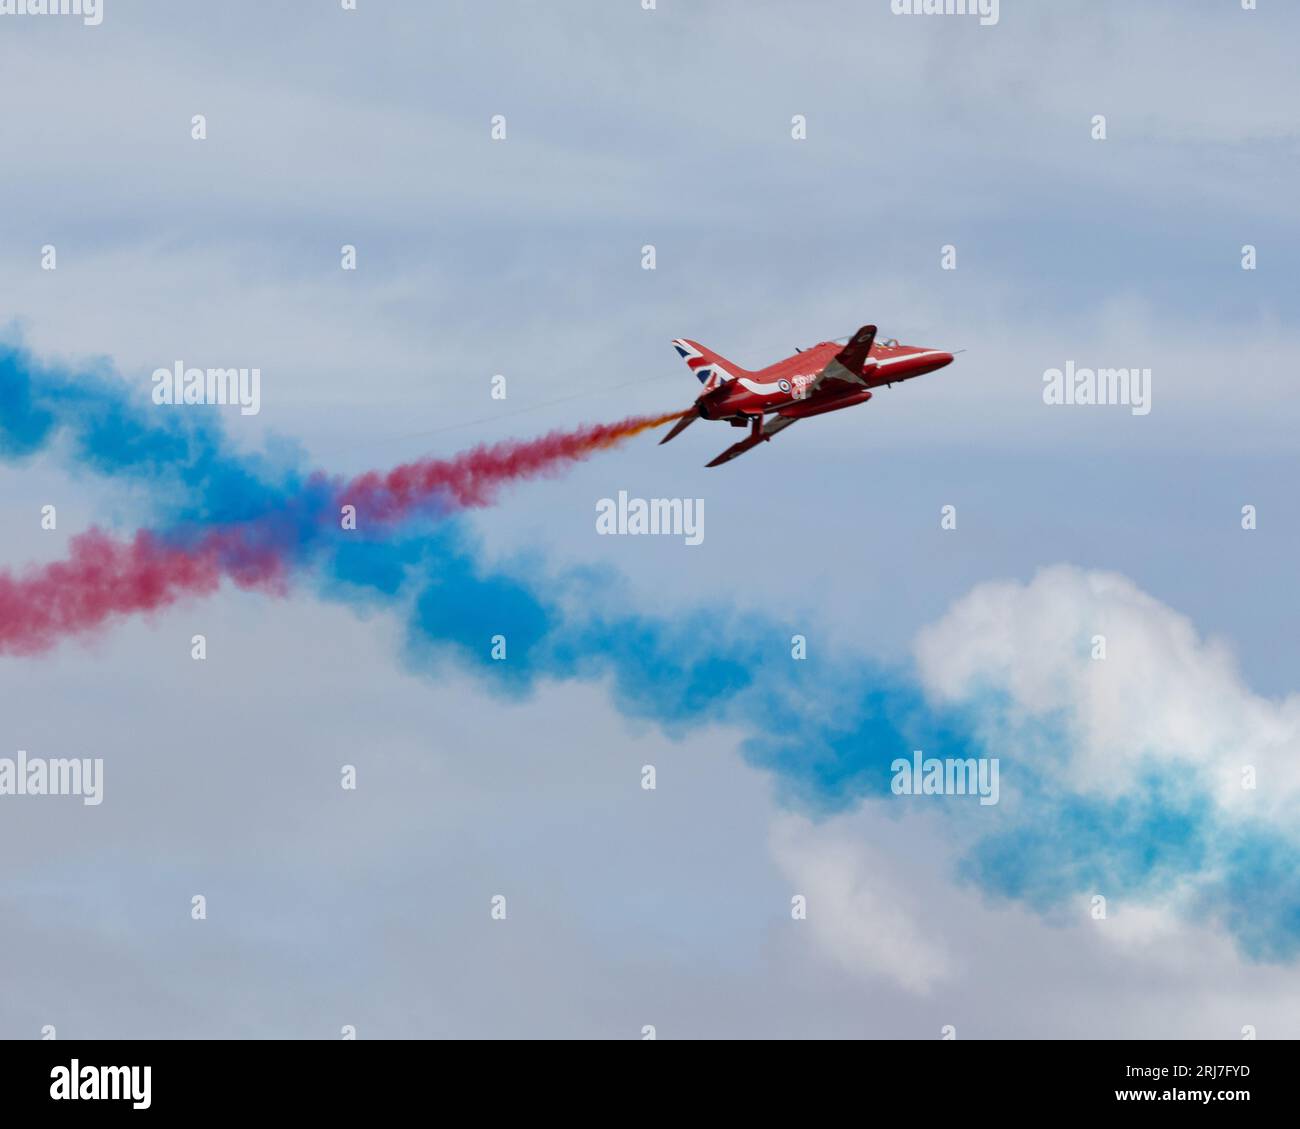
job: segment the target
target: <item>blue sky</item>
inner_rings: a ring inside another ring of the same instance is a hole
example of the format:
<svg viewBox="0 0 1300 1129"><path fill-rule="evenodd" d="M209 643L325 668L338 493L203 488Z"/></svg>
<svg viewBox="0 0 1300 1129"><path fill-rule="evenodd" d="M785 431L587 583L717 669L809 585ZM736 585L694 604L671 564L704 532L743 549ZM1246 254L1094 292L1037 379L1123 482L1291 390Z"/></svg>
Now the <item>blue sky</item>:
<svg viewBox="0 0 1300 1129"><path fill-rule="evenodd" d="M644 441L507 497L463 524L478 559L545 591L573 569L604 570L620 614L725 645L711 613L810 637L833 718L891 671L916 669L919 634L935 632L951 665L919 663L924 688L962 709L972 704L959 657L996 647L996 628L972 640L952 604L1064 561L1077 571L1009 596L1012 620L1048 604L1132 616L1135 692L1167 729L1145 735L1161 778L1186 783L1214 764L1179 770L1178 722L1193 701L1237 703L1197 724L1218 734L1288 733L1300 662L1294 599L1296 295L1294 12L1205 3L1002 3L1001 22L893 17L882 3L446 4L178 7L110 0L102 27L17 18L0 25L0 58L17 85L44 91L38 108L0 120L8 176L0 216L0 310L35 353L79 366L98 356L145 398L150 371L177 359L263 368L263 413L221 420L236 450L287 444L305 464L344 472L569 423L686 406L697 389L668 342L687 335L752 366L871 321L908 342L967 349L953 366L843 414L806 423L723 472L701 469L732 437L698 425L666 449ZM3 1033L315 1034L572 1034L841 1034L932 1037L949 1021L964 1034L1235 1035L1243 1023L1294 1036L1298 979L1289 953L1240 940L1279 907L1243 904L1250 874L1271 875L1288 836L1284 789L1254 854L1232 854L1258 817L1211 808L1236 884L1134 893L1100 930L1045 862L1032 876L1054 896L1016 898L1014 874L984 874L968 813L855 802L834 815L809 811L745 749L778 702L665 729L600 677L544 679L524 698L494 693L466 662L412 663L403 609L342 607L327 589L278 603L233 591L33 661L0 659L8 747L106 757L110 799L99 811L18 808L0 833L13 867L1 892L13 946L37 971L4 987ZM129 530L184 499L94 477L51 452L2 468L0 503L9 565L54 558L87 523ZM1052 796L1081 809L1158 795L1125 775L1117 796L1088 775L1111 715L1063 671L1074 726ZM705 544L594 535L594 504L618 492L706 499ZM1044 406L1041 373L1066 362L1152 368L1153 412ZM1121 574L1156 601L1086 596L1088 569ZM1035 718L1020 664L1006 660L999 688ZM1048 666L1057 635L1015 642L1023 666ZM487 897L511 893L510 933L490 933ZM202 671L187 656L195 630L220 639ZM362 765L357 795L336 795L339 763ZM802 889L815 907L807 923L789 921L789 897ZM210 921L189 921L189 896L213 890ZM652 797L636 787L642 763L661 767ZM1181 612L1194 636L1157 648ZM1233 653L1238 674L1208 657L1206 638ZM45 500L59 503L60 530L39 530ZM340 244L358 246L360 270L338 270ZM59 978L69 960L90 970L89 986ZM1241 244L1259 247L1259 270L1240 270ZM192 114L209 116L209 140L190 140ZM42 244L58 246L58 271L39 270ZM507 402L488 397L494 373L509 378ZM958 270L939 270L942 245L957 246ZM791 115L807 115L808 140L790 139ZM958 530L939 530L944 504L958 506ZM509 120L504 144L488 139L495 113ZM1109 139L1089 139L1095 113L1107 114ZM640 270L642 244L656 245L657 270Z"/></svg>

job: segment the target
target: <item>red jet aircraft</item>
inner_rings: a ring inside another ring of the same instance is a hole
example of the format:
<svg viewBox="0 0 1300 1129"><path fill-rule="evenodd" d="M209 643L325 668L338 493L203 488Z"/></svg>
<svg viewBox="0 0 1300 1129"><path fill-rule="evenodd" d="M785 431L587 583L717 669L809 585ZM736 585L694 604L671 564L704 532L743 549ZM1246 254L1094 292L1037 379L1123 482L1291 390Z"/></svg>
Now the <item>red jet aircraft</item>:
<svg viewBox="0 0 1300 1129"><path fill-rule="evenodd" d="M751 426L751 433L707 464L710 468L732 460L801 419L863 403L872 398L871 389L899 382L942 368L954 360L952 352L901 345L895 340L875 341L876 326L863 326L845 345L825 341L757 371L745 370L696 342L685 339L674 340L673 345L705 387L692 408L660 442L667 443L698 418L729 421L733 427Z"/></svg>

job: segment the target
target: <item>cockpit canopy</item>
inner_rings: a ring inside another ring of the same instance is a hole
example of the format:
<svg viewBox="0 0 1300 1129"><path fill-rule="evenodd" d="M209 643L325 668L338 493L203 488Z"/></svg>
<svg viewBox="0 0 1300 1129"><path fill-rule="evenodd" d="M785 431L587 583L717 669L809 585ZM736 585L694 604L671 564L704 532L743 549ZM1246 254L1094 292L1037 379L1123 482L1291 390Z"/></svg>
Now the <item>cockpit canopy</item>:
<svg viewBox="0 0 1300 1129"><path fill-rule="evenodd" d="M875 344L887 348L896 348L900 346L900 341L896 338L886 338L876 337ZM827 342L821 342L822 345L833 344L846 344L852 335L833 339ZM806 347L796 347L796 353L804 352Z"/></svg>

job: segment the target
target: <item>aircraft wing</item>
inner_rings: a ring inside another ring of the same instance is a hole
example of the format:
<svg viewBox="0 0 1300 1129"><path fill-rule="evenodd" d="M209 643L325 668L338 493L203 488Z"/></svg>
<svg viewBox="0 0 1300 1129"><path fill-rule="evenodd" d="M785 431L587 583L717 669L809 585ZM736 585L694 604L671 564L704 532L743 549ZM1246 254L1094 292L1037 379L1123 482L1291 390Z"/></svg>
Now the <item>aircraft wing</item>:
<svg viewBox="0 0 1300 1129"><path fill-rule="evenodd" d="M878 328L872 324L860 328L852 337L847 344L817 375L805 392L805 396L820 387L826 380L838 380L847 384L864 386L866 382L860 373L867 360Z"/></svg>
<svg viewBox="0 0 1300 1129"><path fill-rule="evenodd" d="M756 434L752 434L745 439L731 446L706 465L706 467L714 467L730 461L751 449L759 443L767 440L797 422L797 418L788 418L774 417L769 424L765 420L763 432Z"/></svg>

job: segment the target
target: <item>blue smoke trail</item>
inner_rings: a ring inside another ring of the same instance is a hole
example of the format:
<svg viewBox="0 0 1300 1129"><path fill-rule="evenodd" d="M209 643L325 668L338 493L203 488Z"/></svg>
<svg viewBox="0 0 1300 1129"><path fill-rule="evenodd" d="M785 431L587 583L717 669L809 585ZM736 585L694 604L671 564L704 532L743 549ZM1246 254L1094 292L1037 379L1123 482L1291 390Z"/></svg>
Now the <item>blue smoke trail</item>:
<svg viewBox="0 0 1300 1129"><path fill-rule="evenodd" d="M1254 960L1290 961L1300 953L1300 849L1275 833L1233 825L1217 814L1207 790L1155 772L1129 795L1108 799L1066 793L1038 768L1069 736L1049 728L1032 740L1000 718L1003 704L992 698L941 709L928 702L913 674L843 655L793 661L782 626L703 611L677 624L627 612L610 577L518 575L485 569L464 522L421 515L390 536L319 537L328 492L291 456L275 460L233 451L219 428L175 414L158 415L130 399L104 364L75 371L40 364L19 347L0 347L0 457L14 462L50 450L75 467L156 487L159 523L179 538L209 526L271 519L269 536L309 568L323 598L353 606L387 608L407 617L406 661L424 668L444 664L475 672L484 685L503 695L527 695L544 679L608 679L617 708L627 716L652 720L672 735L703 723L730 724L749 732L742 753L774 779L781 802L821 817L890 796L891 762L917 748L942 757L998 757L1020 800L1013 807L976 808L958 798L941 799L960 850L959 874L993 894L1049 913L1080 893L1104 891L1135 901L1165 895L1190 879L1197 881L1193 912L1219 922ZM490 639L507 637L507 661L492 659Z"/></svg>

